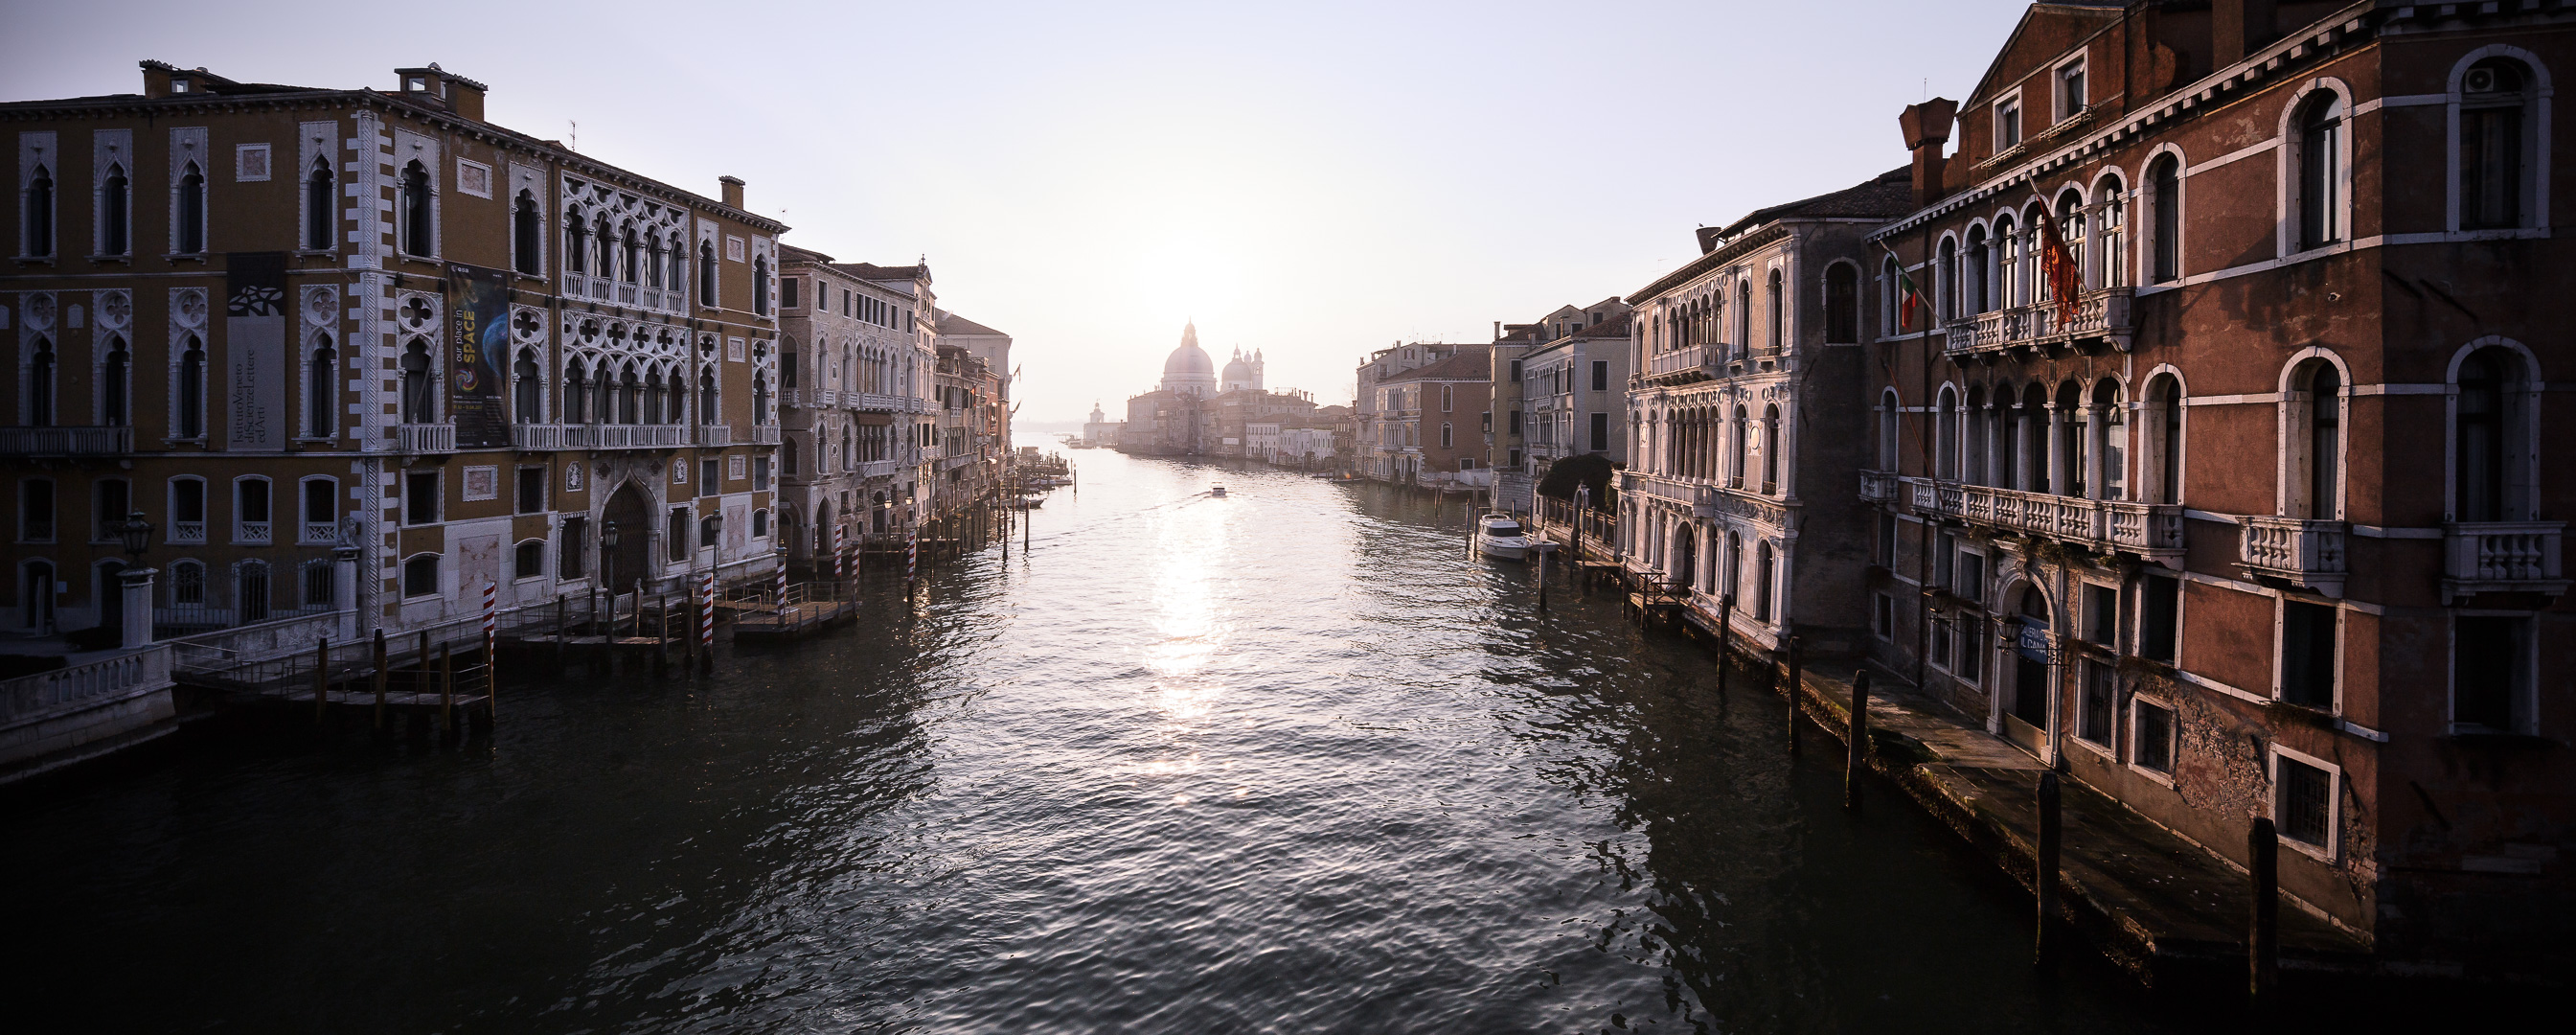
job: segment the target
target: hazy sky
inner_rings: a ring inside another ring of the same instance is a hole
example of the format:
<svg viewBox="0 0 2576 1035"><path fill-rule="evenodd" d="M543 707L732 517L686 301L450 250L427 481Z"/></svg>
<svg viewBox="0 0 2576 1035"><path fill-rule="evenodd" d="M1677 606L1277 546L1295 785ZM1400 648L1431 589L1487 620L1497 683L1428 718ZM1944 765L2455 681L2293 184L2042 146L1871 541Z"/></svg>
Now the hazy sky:
<svg viewBox="0 0 2576 1035"><path fill-rule="evenodd" d="M1231 346L1266 349L1270 383L1346 402L1355 363L1395 340L1488 341L1492 325L1633 291L1696 253L1690 230L1766 205L1848 186L1905 162L1895 117L1929 92L1957 98L1971 87L2026 5L2012 0L1890 0L1676 4L1030 5L957 3L564 5L523 2L346 8L308 3L11 4L11 37L47 41L0 64L0 99L140 91L139 59L152 58L248 81L391 89L393 68L430 62L490 84L487 116L520 132L562 138L576 120L583 153L709 196L727 173L748 180L748 206L793 225L788 241L845 259L897 263L928 255L944 307L1015 336L1023 420L1066 420L1151 386L1187 318L1221 364Z"/></svg>

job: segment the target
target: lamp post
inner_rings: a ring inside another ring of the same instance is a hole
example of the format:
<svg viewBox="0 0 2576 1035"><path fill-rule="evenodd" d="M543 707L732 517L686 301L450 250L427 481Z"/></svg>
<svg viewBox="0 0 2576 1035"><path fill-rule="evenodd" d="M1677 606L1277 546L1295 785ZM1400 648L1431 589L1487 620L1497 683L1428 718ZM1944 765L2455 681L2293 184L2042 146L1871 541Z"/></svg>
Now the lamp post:
<svg viewBox="0 0 2576 1035"><path fill-rule="evenodd" d="M123 548L134 561L118 573L122 619L119 644L127 648L141 647L152 642L152 582L155 570L141 565L141 560L148 549L155 527L140 510L131 510L125 520L112 526Z"/></svg>
<svg viewBox="0 0 2576 1035"><path fill-rule="evenodd" d="M603 631L603 637L614 637L615 610L614 601L616 584L614 567L615 551L621 538L622 531L618 522L611 520L603 523L600 543L603 575L602 583L606 596L608 612L608 625Z"/></svg>

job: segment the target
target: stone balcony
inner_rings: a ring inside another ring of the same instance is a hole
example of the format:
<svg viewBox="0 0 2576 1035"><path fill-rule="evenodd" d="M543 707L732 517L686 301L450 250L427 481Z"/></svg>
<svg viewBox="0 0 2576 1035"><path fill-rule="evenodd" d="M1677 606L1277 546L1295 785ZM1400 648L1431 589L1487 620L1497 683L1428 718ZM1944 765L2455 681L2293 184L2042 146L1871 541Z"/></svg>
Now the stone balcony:
<svg viewBox="0 0 2576 1035"><path fill-rule="evenodd" d="M1777 499L1696 479L1684 479L1624 471L1620 476L1619 492L1645 499L1661 500L1685 508L1696 518L1734 517L1776 528L1788 528L1792 507Z"/></svg>
<svg viewBox="0 0 2576 1035"><path fill-rule="evenodd" d="M860 478L864 479L890 477L900 472L909 466L904 460L883 460L865 461L858 464L857 471Z"/></svg>
<svg viewBox="0 0 2576 1035"><path fill-rule="evenodd" d="M702 447L720 447L732 445L733 440L733 430L730 424L702 424L693 426L692 443Z"/></svg>
<svg viewBox="0 0 2576 1035"><path fill-rule="evenodd" d="M1983 353L1991 354L2026 348L2037 350L2086 342L2105 342L2123 353L2129 350L2134 333L2132 310L2135 289L2124 287L2089 290L2078 297L2075 318L2061 321L2055 304L2039 304L1977 314L1952 320L1945 327L1945 353L1953 358Z"/></svg>
<svg viewBox="0 0 2576 1035"><path fill-rule="evenodd" d="M1895 473L1863 470L1860 474L1860 497L1865 503L1891 503L1897 501L1899 477Z"/></svg>
<svg viewBox="0 0 2576 1035"><path fill-rule="evenodd" d="M1913 508L1918 514L1934 514L1993 529L2051 538L2095 549L2126 552L2149 560L2179 564L2184 552L2184 526L2181 506L2064 496L1950 482L1904 479L1910 488Z"/></svg>
<svg viewBox="0 0 2576 1035"><path fill-rule="evenodd" d="M2347 546L2349 523L2273 516L2248 515L2240 518L2240 567L2260 582L2280 587L2306 589L2331 597L2340 597L2348 574Z"/></svg>
<svg viewBox="0 0 2576 1035"><path fill-rule="evenodd" d="M777 445L781 436L781 426L774 424L757 424L750 426L748 437L739 439L754 444Z"/></svg>
<svg viewBox="0 0 2576 1035"><path fill-rule="evenodd" d="M1671 385L1718 378L1725 375L1726 346L1719 344L1702 344L1666 352L1648 357L1645 371L1641 371L1641 382L1650 385Z"/></svg>
<svg viewBox="0 0 2576 1035"><path fill-rule="evenodd" d="M678 425L583 424L562 426L564 448L609 449L664 449L677 448L685 444L685 427Z"/></svg>
<svg viewBox="0 0 2576 1035"><path fill-rule="evenodd" d="M524 451L551 451L565 448L566 442L564 426L559 424L512 424L511 439L514 448Z"/></svg>
<svg viewBox="0 0 2576 1035"><path fill-rule="evenodd" d="M2444 573L2442 591L2446 605L2461 597L2484 593L2536 593L2555 597L2565 592L2571 583L2563 575L2562 556L2563 522L2496 522L2445 525Z"/></svg>
<svg viewBox="0 0 2576 1035"><path fill-rule="evenodd" d="M406 455L422 455L451 453L456 451L456 429L450 424L399 424L394 427L395 452Z"/></svg>
<svg viewBox="0 0 2576 1035"><path fill-rule="evenodd" d="M67 456L105 456L132 452L132 428L124 426L96 426L58 427L16 427L0 428L0 455L32 457Z"/></svg>

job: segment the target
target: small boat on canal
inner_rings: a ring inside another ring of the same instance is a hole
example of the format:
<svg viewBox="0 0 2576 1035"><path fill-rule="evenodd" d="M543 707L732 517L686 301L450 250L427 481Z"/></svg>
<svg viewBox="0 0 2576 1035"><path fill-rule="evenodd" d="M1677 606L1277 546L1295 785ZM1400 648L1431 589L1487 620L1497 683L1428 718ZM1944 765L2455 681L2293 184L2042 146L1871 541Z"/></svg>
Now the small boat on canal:
<svg viewBox="0 0 2576 1035"><path fill-rule="evenodd" d="M1475 550L1482 556L1505 560L1523 560L1527 555L1531 546L1520 523L1511 514L1492 512L1479 517L1474 539Z"/></svg>

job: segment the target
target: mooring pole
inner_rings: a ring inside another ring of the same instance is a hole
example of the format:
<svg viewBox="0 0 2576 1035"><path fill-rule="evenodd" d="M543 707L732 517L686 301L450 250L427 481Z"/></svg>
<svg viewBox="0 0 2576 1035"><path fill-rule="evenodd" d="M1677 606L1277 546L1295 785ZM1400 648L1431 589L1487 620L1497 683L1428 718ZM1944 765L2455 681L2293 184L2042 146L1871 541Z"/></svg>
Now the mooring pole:
<svg viewBox="0 0 2576 1035"><path fill-rule="evenodd" d="M1794 756L1800 752L1798 725L1800 714L1800 697L1802 673L1802 649L1800 637L1793 634L1788 639L1786 649L1787 683L1785 688L1788 705L1788 743L1789 753Z"/></svg>
<svg viewBox="0 0 2576 1035"><path fill-rule="evenodd" d="M2057 775L2053 772L2042 772L2037 791L2038 823L2035 866L2035 890L2038 916L2035 937L2035 964L2045 969L2053 963L2057 947L2054 932L2056 921L2062 830L2060 791Z"/></svg>
<svg viewBox="0 0 2576 1035"><path fill-rule="evenodd" d="M379 726L385 712L389 679L387 642L384 630L380 627L375 630L373 648L373 685Z"/></svg>
<svg viewBox="0 0 2576 1035"><path fill-rule="evenodd" d="M1860 805L1860 782L1865 760L1868 737L1868 705L1871 677L1865 669L1856 674L1852 685L1846 777L1843 802L1845 809L1857 809Z"/></svg>
<svg viewBox="0 0 2576 1035"><path fill-rule="evenodd" d="M1727 692L1731 665L1731 612L1733 604L1733 595L1729 593L1720 596L1719 615L1716 633L1718 644L1718 692L1722 696Z"/></svg>
<svg viewBox="0 0 2576 1035"><path fill-rule="evenodd" d="M2278 978L2278 885L2277 880L2278 840L2274 822L2269 818L2259 817L2253 820L2249 834L2248 870L2253 886L2248 947L2249 994L2260 1000L2274 993Z"/></svg>
<svg viewBox="0 0 2576 1035"><path fill-rule="evenodd" d="M566 633L566 598L559 593L555 602L554 642L553 649L555 675L560 677L564 661L564 644Z"/></svg>
<svg viewBox="0 0 2576 1035"><path fill-rule="evenodd" d="M1547 597L1547 544L1543 543L1538 546L1539 556L1537 567L1537 609L1541 612L1548 610Z"/></svg>
<svg viewBox="0 0 2576 1035"><path fill-rule="evenodd" d="M446 713L452 696L453 682L453 668L452 645L440 644L439 651L438 681L440 697L442 704L442 713ZM450 717L447 731L453 733L452 717Z"/></svg>

